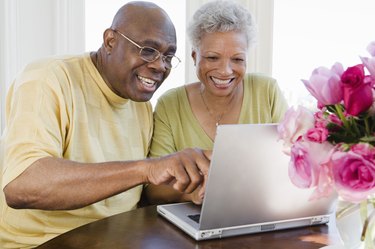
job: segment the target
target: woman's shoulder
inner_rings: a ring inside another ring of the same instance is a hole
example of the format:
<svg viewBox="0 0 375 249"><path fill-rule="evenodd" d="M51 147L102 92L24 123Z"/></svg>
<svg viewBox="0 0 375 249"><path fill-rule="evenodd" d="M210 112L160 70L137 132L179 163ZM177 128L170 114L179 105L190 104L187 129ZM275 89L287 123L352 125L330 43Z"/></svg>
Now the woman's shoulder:
<svg viewBox="0 0 375 249"><path fill-rule="evenodd" d="M161 108L163 106L164 108L173 106L176 107L172 109L176 109L179 105L185 105L185 104L187 97L186 89L185 88L185 84L181 86L175 87L167 90L159 97L157 101L156 108L157 109Z"/></svg>
<svg viewBox="0 0 375 249"><path fill-rule="evenodd" d="M170 100L178 98L178 95L182 94L180 93L186 90L184 86L179 86L177 87L171 88L167 90L160 96L158 100Z"/></svg>
<svg viewBox="0 0 375 249"><path fill-rule="evenodd" d="M273 85L277 84L277 83L276 79L272 77L265 74L257 73L250 73L245 76L245 81L247 81L253 83L258 83L269 84Z"/></svg>
<svg viewBox="0 0 375 249"><path fill-rule="evenodd" d="M255 90L262 91L277 91L279 87L276 79L270 76L264 74L256 73L250 73L252 74L247 74L245 78L245 84L248 86L244 88L250 89L248 90L253 89L250 91L257 91Z"/></svg>
<svg viewBox="0 0 375 249"><path fill-rule="evenodd" d="M178 102L184 101L188 98L188 94L192 91L194 91L198 86L198 89L200 85L199 82L195 82L197 83L191 83L187 84L177 87L172 88L168 90L159 97L158 101L169 101L167 102L174 101L180 101Z"/></svg>

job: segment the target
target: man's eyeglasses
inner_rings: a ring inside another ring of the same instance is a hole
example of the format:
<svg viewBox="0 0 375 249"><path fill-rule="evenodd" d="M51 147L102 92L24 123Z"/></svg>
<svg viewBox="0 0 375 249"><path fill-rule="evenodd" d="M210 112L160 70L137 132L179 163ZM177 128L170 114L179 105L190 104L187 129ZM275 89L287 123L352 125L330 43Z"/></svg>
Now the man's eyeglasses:
<svg viewBox="0 0 375 249"><path fill-rule="evenodd" d="M147 62L153 62L160 58L161 57L164 63L166 68L169 69L176 68L181 61L179 58L173 55L164 55L160 52L154 48L145 46L141 46L123 34L119 31L114 29L113 31L114 31L119 34L124 38L140 49L139 54L140 58Z"/></svg>

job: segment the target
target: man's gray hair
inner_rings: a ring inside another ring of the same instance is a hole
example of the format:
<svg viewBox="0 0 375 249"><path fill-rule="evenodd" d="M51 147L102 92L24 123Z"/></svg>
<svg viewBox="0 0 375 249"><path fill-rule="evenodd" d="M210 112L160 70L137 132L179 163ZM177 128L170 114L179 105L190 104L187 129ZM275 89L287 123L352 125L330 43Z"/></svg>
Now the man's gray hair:
<svg viewBox="0 0 375 249"><path fill-rule="evenodd" d="M192 18L187 30L188 35L192 44L193 48L197 48L199 46L202 36L206 33L236 31L246 33L247 41L249 46L255 42L257 27L250 12L243 6L233 1L223 0L215 1L209 2L201 6L195 13Z"/></svg>

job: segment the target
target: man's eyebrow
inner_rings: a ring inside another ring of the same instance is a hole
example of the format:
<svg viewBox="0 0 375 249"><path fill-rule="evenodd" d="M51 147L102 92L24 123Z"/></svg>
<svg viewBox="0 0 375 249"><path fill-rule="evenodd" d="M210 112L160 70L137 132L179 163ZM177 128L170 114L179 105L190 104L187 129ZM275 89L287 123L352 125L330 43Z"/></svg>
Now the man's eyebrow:
<svg viewBox="0 0 375 249"><path fill-rule="evenodd" d="M151 47L157 49L161 47L161 43L157 42L156 40L146 39L141 41L142 45L142 46L146 46ZM173 52L175 53L177 49L177 46L175 45L170 45L167 50L167 52Z"/></svg>

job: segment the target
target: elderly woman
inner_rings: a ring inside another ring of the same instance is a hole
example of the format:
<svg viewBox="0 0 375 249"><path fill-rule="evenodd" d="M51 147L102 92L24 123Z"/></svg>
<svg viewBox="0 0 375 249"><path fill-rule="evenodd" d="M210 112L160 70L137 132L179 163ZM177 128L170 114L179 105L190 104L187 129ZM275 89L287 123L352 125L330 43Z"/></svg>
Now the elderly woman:
<svg viewBox="0 0 375 249"><path fill-rule="evenodd" d="M268 123L279 122L287 108L287 104L275 80L269 77L256 74L246 74L248 48L255 38L256 28L251 14L242 6L230 1L214 1L206 4L196 11L188 28L188 32L192 45L192 56L199 81L169 90L159 99L155 109L154 118L154 133L151 147L150 156L157 157L175 152L188 147L197 147L210 150L212 149L217 126L221 124ZM191 200L198 204L202 202L202 196L192 195L183 195L166 186L155 186L149 185L146 190L149 200L153 203L186 201Z"/></svg>

